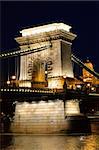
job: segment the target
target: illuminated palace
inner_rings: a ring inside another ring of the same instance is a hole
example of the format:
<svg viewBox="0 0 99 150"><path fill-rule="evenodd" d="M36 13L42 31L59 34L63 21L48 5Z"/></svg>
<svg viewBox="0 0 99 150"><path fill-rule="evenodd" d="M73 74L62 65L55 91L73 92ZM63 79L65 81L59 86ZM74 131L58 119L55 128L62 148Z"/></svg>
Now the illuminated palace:
<svg viewBox="0 0 99 150"><path fill-rule="evenodd" d="M22 87L44 87L48 86L48 88L63 88L64 79L65 77L74 78L73 69L71 59L71 49L72 41L75 39L76 35L70 32L71 27L63 23L52 23L54 24L42 25L44 26L35 27L27 29L23 29L20 33L22 33L22 37L19 37L15 39L19 44L21 50L32 49L34 49L34 52L27 55L21 56L20 61L20 69L19 86Z"/></svg>

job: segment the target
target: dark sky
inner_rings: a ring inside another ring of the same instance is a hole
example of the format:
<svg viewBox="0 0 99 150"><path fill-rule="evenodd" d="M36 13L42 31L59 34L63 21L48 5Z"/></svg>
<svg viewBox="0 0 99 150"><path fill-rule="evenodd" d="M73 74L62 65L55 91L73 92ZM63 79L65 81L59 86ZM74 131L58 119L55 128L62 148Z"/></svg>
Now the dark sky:
<svg viewBox="0 0 99 150"><path fill-rule="evenodd" d="M14 42L14 38L20 36L19 31L23 29L23 28L50 23L55 22L63 22L67 24L72 26L72 32L76 34L77 34L78 37L74 40L72 47L72 51L80 58L84 61L88 56L93 63L94 63L94 67L97 72L99 72L99 57L98 53L99 47L99 2L93 1L81 1L83 2L77 1L72 2L64 1L35 1L21 1L23 2L17 1L2 1L1 4L1 50L3 51L11 49L17 47L17 45L15 41Z"/></svg>

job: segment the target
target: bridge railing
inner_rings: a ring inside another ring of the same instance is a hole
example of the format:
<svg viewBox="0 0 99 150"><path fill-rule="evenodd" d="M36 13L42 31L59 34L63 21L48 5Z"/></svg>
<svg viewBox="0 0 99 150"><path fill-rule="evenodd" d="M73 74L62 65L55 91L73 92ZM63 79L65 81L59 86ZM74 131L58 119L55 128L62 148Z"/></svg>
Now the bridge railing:
<svg viewBox="0 0 99 150"><path fill-rule="evenodd" d="M6 87L1 87L0 90L2 92L25 92L23 93L28 92L41 93L53 93L56 91L54 89L44 88L30 88L18 87L14 88L16 87L8 87L4 88Z"/></svg>

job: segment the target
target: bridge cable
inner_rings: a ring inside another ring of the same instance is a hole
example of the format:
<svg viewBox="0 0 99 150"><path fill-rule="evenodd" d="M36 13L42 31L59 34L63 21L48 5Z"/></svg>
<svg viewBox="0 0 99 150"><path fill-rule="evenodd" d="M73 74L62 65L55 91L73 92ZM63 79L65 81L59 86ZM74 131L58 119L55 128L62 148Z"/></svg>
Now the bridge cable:
<svg viewBox="0 0 99 150"><path fill-rule="evenodd" d="M86 70L97 78L99 79L99 74L88 67L78 58L73 54L71 56L71 60L77 64L81 67L85 69Z"/></svg>

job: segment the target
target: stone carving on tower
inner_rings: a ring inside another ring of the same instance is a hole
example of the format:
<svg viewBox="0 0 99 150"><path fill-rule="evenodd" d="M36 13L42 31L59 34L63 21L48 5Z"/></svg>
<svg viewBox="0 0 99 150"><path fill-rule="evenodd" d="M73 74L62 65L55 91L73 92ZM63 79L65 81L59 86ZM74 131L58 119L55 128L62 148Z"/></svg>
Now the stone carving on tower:
<svg viewBox="0 0 99 150"><path fill-rule="evenodd" d="M75 39L76 35L70 32L71 27L63 23L53 23L51 24L45 25L22 30L21 33L22 33L22 37L17 37L15 40L19 43L20 47L20 50L28 50L27 55L20 56L20 71L19 86L22 87L34 87L38 85L38 87L42 84L43 88L46 84L46 82L48 83L48 87L51 88L63 88L63 78L64 76L72 78L74 77L72 64L71 59L71 49L72 41Z"/></svg>

